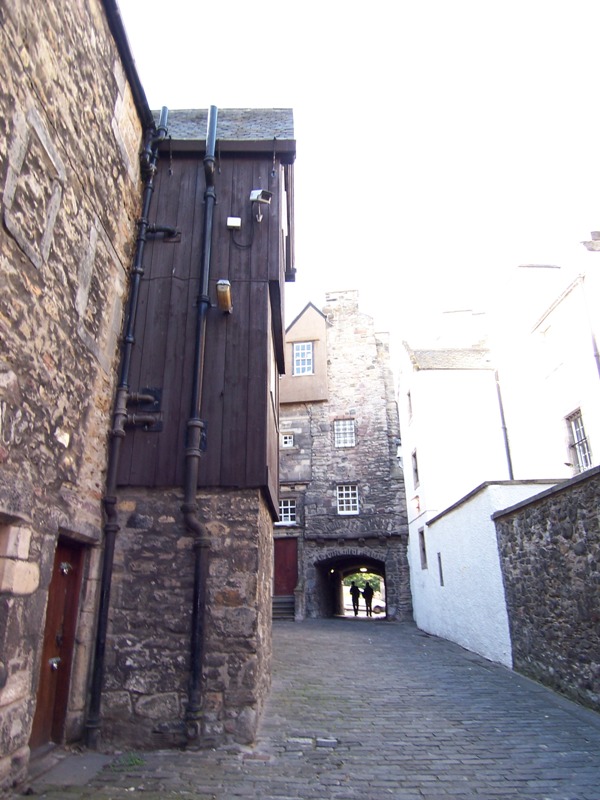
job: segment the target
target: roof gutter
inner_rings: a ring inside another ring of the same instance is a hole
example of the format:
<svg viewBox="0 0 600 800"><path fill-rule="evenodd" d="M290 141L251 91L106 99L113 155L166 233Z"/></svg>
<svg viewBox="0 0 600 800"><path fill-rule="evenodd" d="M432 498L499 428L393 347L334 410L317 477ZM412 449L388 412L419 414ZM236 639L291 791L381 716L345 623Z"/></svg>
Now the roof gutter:
<svg viewBox="0 0 600 800"><path fill-rule="evenodd" d="M155 120L148 103L146 95L138 74L126 34L117 0L102 0L110 30L117 47L141 122L144 129L155 128Z"/></svg>

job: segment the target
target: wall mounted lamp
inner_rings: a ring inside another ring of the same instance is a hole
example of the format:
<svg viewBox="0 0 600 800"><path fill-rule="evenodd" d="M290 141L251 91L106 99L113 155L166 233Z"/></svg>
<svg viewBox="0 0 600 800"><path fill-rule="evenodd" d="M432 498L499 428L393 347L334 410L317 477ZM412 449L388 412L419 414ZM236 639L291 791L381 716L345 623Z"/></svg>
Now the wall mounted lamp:
<svg viewBox="0 0 600 800"><path fill-rule="evenodd" d="M231 286L229 280L223 279L217 281L216 287L217 293L217 306L220 311L228 314L232 313Z"/></svg>
<svg viewBox="0 0 600 800"><path fill-rule="evenodd" d="M270 204L272 197L272 192L262 189L256 189L251 191L250 196L250 202L256 202L266 204Z"/></svg>
<svg viewBox="0 0 600 800"><path fill-rule="evenodd" d="M256 214L256 218L257 222L261 223L263 216L260 210L260 204L264 204L269 205L271 201L272 197L272 193L267 190L261 189L255 189L250 191L250 200L252 204L257 203L259 204L258 213Z"/></svg>

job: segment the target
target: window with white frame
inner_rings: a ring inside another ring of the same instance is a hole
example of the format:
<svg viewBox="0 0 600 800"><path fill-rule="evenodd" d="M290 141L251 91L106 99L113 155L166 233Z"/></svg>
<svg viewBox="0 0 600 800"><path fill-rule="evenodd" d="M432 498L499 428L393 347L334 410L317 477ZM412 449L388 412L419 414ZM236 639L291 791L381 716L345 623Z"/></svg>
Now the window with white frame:
<svg viewBox="0 0 600 800"><path fill-rule="evenodd" d="M592 460L591 451L584 427L581 411L579 409L567 418L567 423L569 428L570 448L572 455L572 464L578 473L592 466Z"/></svg>
<svg viewBox="0 0 600 800"><path fill-rule="evenodd" d="M341 484L336 487L337 491L337 513L341 515L354 515L359 513L358 487L353 484Z"/></svg>
<svg viewBox="0 0 600 800"><path fill-rule="evenodd" d="M356 443L355 430L355 423L354 419L338 419L334 421L334 441L335 447L354 447Z"/></svg>
<svg viewBox="0 0 600 800"><path fill-rule="evenodd" d="M303 375L314 374L313 342L295 342L293 345L293 375Z"/></svg>
<svg viewBox="0 0 600 800"><path fill-rule="evenodd" d="M282 448L292 448L294 445L294 433L283 433L281 437L281 444Z"/></svg>
<svg viewBox="0 0 600 800"><path fill-rule="evenodd" d="M295 524L297 520L296 513L296 500L291 498L289 499L280 499L279 504L279 513L280 523L285 524Z"/></svg>

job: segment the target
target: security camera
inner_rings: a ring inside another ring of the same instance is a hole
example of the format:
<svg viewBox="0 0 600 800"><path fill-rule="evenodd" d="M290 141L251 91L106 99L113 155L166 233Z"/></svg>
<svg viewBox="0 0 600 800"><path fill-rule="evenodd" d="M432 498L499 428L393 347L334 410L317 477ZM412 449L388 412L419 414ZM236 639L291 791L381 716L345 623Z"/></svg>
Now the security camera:
<svg viewBox="0 0 600 800"><path fill-rule="evenodd" d="M251 190L250 197L250 201L259 203L270 204L272 197L272 192L262 189Z"/></svg>

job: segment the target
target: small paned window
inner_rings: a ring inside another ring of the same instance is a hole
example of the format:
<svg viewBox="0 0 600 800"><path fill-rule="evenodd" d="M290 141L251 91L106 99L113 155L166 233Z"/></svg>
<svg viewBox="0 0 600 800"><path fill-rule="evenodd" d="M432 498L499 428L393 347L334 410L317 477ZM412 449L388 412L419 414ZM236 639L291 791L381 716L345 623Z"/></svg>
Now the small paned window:
<svg viewBox="0 0 600 800"><path fill-rule="evenodd" d="M419 472L418 465L417 454L416 450L414 450L411 457L412 459L412 468L414 485L416 488L419 484Z"/></svg>
<svg viewBox="0 0 600 800"><path fill-rule="evenodd" d="M355 430L355 423L354 419L339 419L334 421L334 439L335 447L354 447L356 443Z"/></svg>
<svg viewBox="0 0 600 800"><path fill-rule="evenodd" d="M341 515L351 515L359 513L358 489L356 485L348 484L337 485L337 512Z"/></svg>
<svg viewBox="0 0 600 800"><path fill-rule="evenodd" d="M418 530L419 538L419 548L420 552L421 568L424 570L428 568L427 556L424 527Z"/></svg>
<svg viewBox="0 0 600 800"><path fill-rule="evenodd" d="M303 375L314 374L313 342L297 342L293 344L293 375Z"/></svg>
<svg viewBox="0 0 600 800"><path fill-rule="evenodd" d="M296 515L296 499L281 499L279 502L279 512L280 522L283 524L295 524L297 520Z"/></svg>
<svg viewBox="0 0 600 800"><path fill-rule="evenodd" d="M290 433L283 433L281 439L281 444L282 448L290 448L294 446L294 434Z"/></svg>
<svg viewBox="0 0 600 800"><path fill-rule="evenodd" d="M579 410L567 418L567 423L569 427L570 445L572 456L572 463L576 471L580 472L592 466L592 460L591 451L584 427L581 411Z"/></svg>

